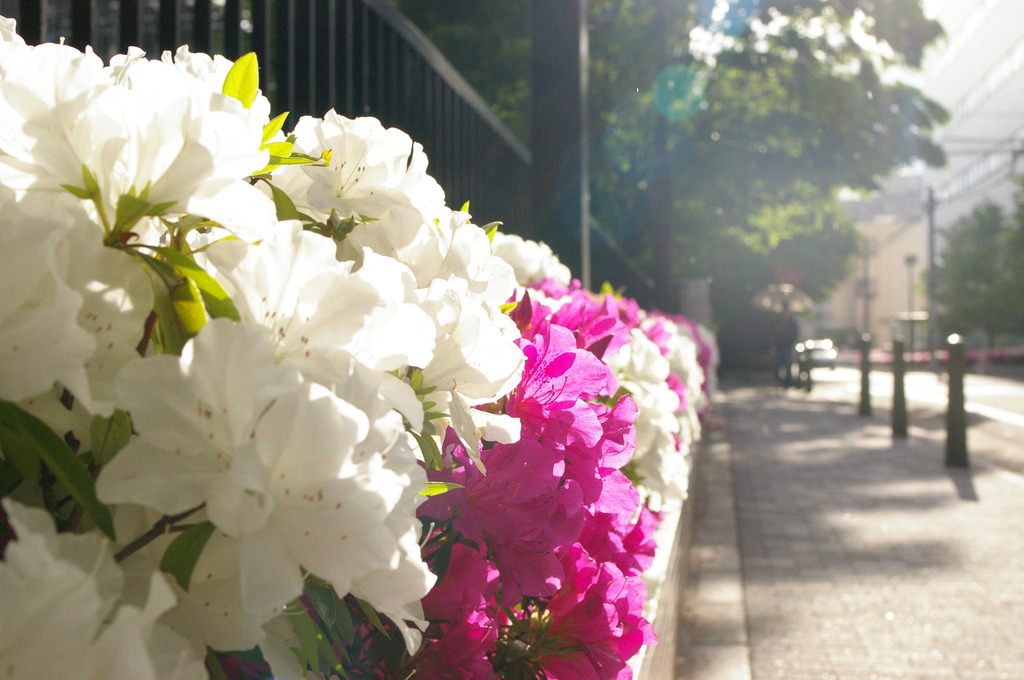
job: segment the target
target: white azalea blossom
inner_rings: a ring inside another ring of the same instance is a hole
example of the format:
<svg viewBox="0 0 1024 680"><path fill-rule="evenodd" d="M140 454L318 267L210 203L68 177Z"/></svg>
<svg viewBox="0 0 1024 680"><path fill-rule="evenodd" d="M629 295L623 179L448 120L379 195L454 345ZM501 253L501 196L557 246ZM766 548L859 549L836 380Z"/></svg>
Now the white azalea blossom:
<svg viewBox="0 0 1024 680"><path fill-rule="evenodd" d="M241 249L238 243L227 243L210 248L209 257L246 319L263 327L275 345L278 358L309 371L320 353L344 349L370 367L385 371L428 363L434 352L434 325L417 300L411 272L397 261L366 251L358 268L353 262L337 263L332 241L302 229L298 222L285 222L262 244ZM329 385L335 378L319 375L313 378Z"/></svg>
<svg viewBox="0 0 1024 680"><path fill-rule="evenodd" d="M96 490L105 503L137 503L167 514L177 514L205 505L205 513L217 529L238 543L240 594L247 612L272 612L301 593L303 568L329 581L341 596L348 592L353 578L398 561L395 536L379 529L402 493L393 473L382 469L369 472L352 461L353 451L370 429L365 414L318 385L302 382L297 369L276 365L273 347L258 327L214 319L185 348L181 358L161 356L141 360L123 370L117 389L140 434L103 469Z"/></svg>
<svg viewBox="0 0 1024 680"><path fill-rule="evenodd" d="M489 403L508 393L519 381L525 361L521 351L513 342L520 335L514 323L506 315L486 309L468 298L468 282L463 279L453 278L449 280L436 280L422 293L424 306L435 320L440 331L439 340L434 359L423 369L424 383L440 391L457 391L471 404Z"/></svg>
<svg viewBox="0 0 1024 680"><path fill-rule="evenodd" d="M316 157L329 149L331 153L329 167L287 166L274 171L274 182L290 196L299 208L322 220L335 213L342 218L363 216L375 219L393 205L407 205L416 208L429 219L445 213L444 192L434 179L426 173L427 159L420 144L414 143L406 133L395 128L384 128L378 119L367 117L350 119L340 115L332 108L322 119L306 116L299 120L293 131L297 151Z"/></svg>
<svg viewBox="0 0 1024 680"><path fill-rule="evenodd" d="M96 534L78 536L56 533L49 514L5 499L2 503L18 539L7 545L0 567L0 665L9 680L34 680L41 677L71 677L89 680L184 680L208 677L201 659L196 658L184 640L157 621L176 601L163 576L152 574L148 600L140 607L119 603L124 579L104 541Z"/></svg>
<svg viewBox="0 0 1024 680"><path fill-rule="evenodd" d="M241 180L266 165L268 154L258 148L263 137L240 102L224 95L196 87L197 79L184 76L175 66L158 61L139 59L121 64L121 69L108 69L96 55L63 45L48 44L6 50L0 72L0 181L19 191L67 192L66 186L86 194L95 183L96 218L109 230L117 228L117 208L124 195L136 196L158 212L199 214L236 229L245 237L259 238L271 227L272 205L264 195Z"/></svg>
<svg viewBox="0 0 1024 680"><path fill-rule="evenodd" d="M572 279L570 270L557 258L548 244L524 239L518 235L500 232L494 235L494 253L513 267L517 282L523 286L533 283L538 283L550 278L563 285L568 285Z"/></svg>
<svg viewBox="0 0 1024 680"><path fill-rule="evenodd" d="M7 191L0 194L0 287L3 291L0 304L0 398L18 402L49 390L57 381L69 385L84 385L87 381L84 364L95 349L95 338L75 322L83 303L82 293L71 288L61 275L59 251L61 242L75 227L74 215L53 205L49 211L26 209L26 203L15 203Z"/></svg>

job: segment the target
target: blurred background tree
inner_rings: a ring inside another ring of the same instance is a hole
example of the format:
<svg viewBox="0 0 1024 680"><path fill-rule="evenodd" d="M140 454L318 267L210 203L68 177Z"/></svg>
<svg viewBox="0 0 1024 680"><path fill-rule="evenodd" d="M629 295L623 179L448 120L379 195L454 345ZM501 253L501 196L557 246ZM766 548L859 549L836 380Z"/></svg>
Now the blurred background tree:
<svg viewBox="0 0 1024 680"><path fill-rule="evenodd" d="M918 161L942 165L943 152L930 138L933 127L947 120L941 107L895 76L919 68L924 48L942 34L939 24L925 17L919 0L588 0L589 58L588 131L590 136L591 208L598 234L593 237L593 271L645 305L672 310L676 284L687 278L710 278L715 321L725 365L747 365L758 353L769 317L751 308L749 298L781 269L804 272L799 286L817 300L824 300L849 271L860 246L858 235L838 203L839 190L871 191L892 171ZM429 36L518 135L529 128L529 0L483 3L472 0L396 0L396 5ZM673 224L668 234L651 227L653 184L666 176L671 183ZM650 285L659 249L670 248L673 256L668 296ZM577 234L544 235L558 252L571 253L579 248ZM667 126L665 150L654 148L658 121Z"/></svg>
<svg viewBox="0 0 1024 680"><path fill-rule="evenodd" d="M985 202L976 206L971 213L954 223L945 233L945 245L935 266L936 302L943 308L940 320L945 331L965 334L976 332L983 334L988 348L993 348L999 334L1021 334L1024 330L1024 308L1020 305L1024 295L1024 195L1019 191L1016 196L1017 209L1013 215L1007 214L1001 206L992 202Z"/></svg>

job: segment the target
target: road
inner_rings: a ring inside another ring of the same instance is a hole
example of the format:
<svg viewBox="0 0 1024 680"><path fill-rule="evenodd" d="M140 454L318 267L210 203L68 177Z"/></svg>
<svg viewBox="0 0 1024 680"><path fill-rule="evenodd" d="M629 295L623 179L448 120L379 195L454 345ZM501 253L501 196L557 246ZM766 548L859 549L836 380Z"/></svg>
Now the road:
<svg viewBox="0 0 1024 680"><path fill-rule="evenodd" d="M964 383L966 409L968 416L968 451L971 465L985 465L1015 473L1024 481L1024 379L973 374L966 375ZM944 441L946 434L945 414L948 401L948 388L945 375L926 371L914 371L906 374L905 385L910 425L909 434L913 437L926 437ZM818 368L813 370L814 396L841 399L859 405L861 385L859 369L840 366L834 369ZM884 416L890 413L893 388L893 375L886 370L872 370L870 383L871 403L874 414Z"/></svg>

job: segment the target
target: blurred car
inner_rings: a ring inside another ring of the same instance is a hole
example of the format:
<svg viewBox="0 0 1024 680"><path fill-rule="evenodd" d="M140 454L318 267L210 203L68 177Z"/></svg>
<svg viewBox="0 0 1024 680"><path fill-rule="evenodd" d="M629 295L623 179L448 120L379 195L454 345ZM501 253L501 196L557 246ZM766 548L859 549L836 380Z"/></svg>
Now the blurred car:
<svg viewBox="0 0 1024 680"><path fill-rule="evenodd" d="M810 367L826 367L834 370L836 365L838 354L838 350L831 339L826 338L824 339L808 339L796 345L796 350L799 355L805 352L809 353L810 363Z"/></svg>

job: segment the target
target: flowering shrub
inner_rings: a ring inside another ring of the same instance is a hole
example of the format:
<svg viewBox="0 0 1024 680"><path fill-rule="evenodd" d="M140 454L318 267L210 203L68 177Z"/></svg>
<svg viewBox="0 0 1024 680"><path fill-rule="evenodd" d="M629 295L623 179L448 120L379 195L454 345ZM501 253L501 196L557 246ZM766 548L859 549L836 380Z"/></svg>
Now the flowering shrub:
<svg viewBox="0 0 1024 680"><path fill-rule="evenodd" d="M252 54L234 62L182 49L150 61L137 49L109 60L62 45L26 46L10 20L0 18L0 416L0 664L7 678L281 678L627 678L629 659L654 640L642 577L654 554L653 532L663 499L685 493L687 453L708 403L715 358L713 337L684 319L643 312L631 300L583 291L546 246L475 225L466 211L449 209L419 144L371 118L303 117L285 134L286 114L272 118Z"/></svg>

